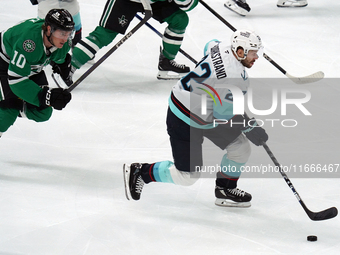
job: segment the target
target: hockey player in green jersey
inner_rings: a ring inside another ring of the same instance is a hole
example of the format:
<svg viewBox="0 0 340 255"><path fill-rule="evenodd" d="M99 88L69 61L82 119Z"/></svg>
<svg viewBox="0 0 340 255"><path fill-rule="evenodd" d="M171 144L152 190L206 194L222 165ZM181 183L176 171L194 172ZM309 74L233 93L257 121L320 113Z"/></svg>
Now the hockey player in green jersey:
<svg viewBox="0 0 340 255"><path fill-rule="evenodd" d="M70 65L71 57L68 53L70 49L70 42L74 28L74 23L72 17L68 11L61 9L51 9L44 19L32 19L26 20L0 33L1 46L0 53L0 135L8 129L14 123L18 116L23 117L39 122L47 121L51 116L53 109L62 110L71 99L71 95L68 91L61 88L50 88L46 77L43 68L52 61L56 63L54 70L59 73L64 80L68 80L71 64Z"/></svg>
<svg viewBox="0 0 340 255"><path fill-rule="evenodd" d="M175 0L171 1L165 0L149 0L151 3L153 18L161 23L166 22L168 24L163 36L163 48L160 54L158 67L159 71L157 77L159 79L178 79L182 76L190 71L190 68L182 64L178 64L174 60L179 50L184 37L185 30L188 24L189 20L188 16L186 12L192 10L197 4L199 0ZM103 13L98 26L85 38L79 42L73 51L72 58L72 64L77 70L88 61L93 58L98 50L112 42L118 33L124 34L133 18L137 12L143 12L143 7L139 0L107 0ZM177 73L179 75L168 75L170 71Z"/></svg>

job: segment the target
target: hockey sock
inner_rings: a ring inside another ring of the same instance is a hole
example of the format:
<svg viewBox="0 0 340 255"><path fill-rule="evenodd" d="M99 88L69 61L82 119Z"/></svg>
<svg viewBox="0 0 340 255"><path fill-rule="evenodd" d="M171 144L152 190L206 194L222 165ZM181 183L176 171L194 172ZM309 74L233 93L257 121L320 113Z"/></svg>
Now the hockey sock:
<svg viewBox="0 0 340 255"><path fill-rule="evenodd" d="M81 29L75 31L75 34L73 39L72 40L72 47L73 47L81 40L82 34L82 28L79 28Z"/></svg>
<svg viewBox="0 0 340 255"><path fill-rule="evenodd" d="M98 50L112 42L118 33L104 28L98 25L95 30L92 32L85 38L79 42L73 50L72 57L72 65L78 69L88 61L93 58Z"/></svg>
<svg viewBox="0 0 340 255"><path fill-rule="evenodd" d="M73 16L73 20L75 24L75 34L73 39L72 40L72 47L73 47L81 40L82 34L82 25L79 11L78 13Z"/></svg>
<svg viewBox="0 0 340 255"><path fill-rule="evenodd" d="M164 21L168 23L168 26L165 31L163 37L163 55L167 58L171 60L175 58L179 50L183 40L184 36L185 30L189 22L189 19L187 15L184 11L180 10L177 11L170 16L164 19Z"/></svg>
<svg viewBox="0 0 340 255"><path fill-rule="evenodd" d="M241 174L241 167L246 164L244 163L239 163L229 159L226 153L223 157L221 163L221 173L220 171L217 175L216 186L226 187L231 189L236 188L237 184L237 180L238 180Z"/></svg>
<svg viewBox="0 0 340 255"><path fill-rule="evenodd" d="M219 172L217 173L216 182L216 186L228 188L229 189L233 189L237 187L237 183L238 179L237 177L236 179L226 175L221 172Z"/></svg>
<svg viewBox="0 0 340 255"><path fill-rule="evenodd" d="M169 169L173 164L172 162L168 161L161 161L163 162L159 162L152 164L143 164L141 174L144 182L146 183L155 182L174 183Z"/></svg>

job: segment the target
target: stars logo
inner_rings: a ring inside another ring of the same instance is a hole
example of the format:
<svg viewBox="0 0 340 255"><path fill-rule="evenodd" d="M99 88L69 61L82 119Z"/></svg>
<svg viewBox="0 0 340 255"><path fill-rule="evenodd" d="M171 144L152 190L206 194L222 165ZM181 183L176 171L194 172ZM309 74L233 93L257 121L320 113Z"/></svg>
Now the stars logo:
<svg viewBox="0 0 340 255"><path fill-rule="evenodd" d="M32 52L34 51L36 46L34 41L30 40L25 40L23 43L23 49L27 52Z"/></svg>
<svg viewBox="0 0 340 255"><path fill-rule="evenodd" d="M118 18L119 23L123 28L128 22L128 20L124 18L126 17L124 16L123 14L121 18Z"/></svg>

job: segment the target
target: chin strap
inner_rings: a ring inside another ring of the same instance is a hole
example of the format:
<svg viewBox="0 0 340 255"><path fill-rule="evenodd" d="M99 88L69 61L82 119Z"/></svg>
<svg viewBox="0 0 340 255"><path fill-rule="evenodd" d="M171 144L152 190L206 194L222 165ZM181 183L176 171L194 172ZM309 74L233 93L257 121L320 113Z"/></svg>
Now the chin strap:
<svg viewBox="0 0 340 255"><path fill-rule="evenodd" d="M52 34L51 32L50 36L47 36L46 34L47 39L52 45L54 48L55 46L51 39L50 39Z"/></svg>

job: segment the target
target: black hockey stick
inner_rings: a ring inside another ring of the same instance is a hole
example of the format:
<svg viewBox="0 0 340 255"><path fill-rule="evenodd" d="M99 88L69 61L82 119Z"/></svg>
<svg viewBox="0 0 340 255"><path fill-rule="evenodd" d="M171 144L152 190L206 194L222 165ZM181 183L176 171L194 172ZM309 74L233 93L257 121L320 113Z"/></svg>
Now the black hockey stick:
<svg viewBox="0 0 340 255"><path fill-rule="evenodd" d="M330 219L336 217L338 213L338 211L336 207L332 207L322 211L318 212L314 212L310 211L302 200L300 196L295 189L292 183L285 172L283 171L282 167L277 160L267 145L266 142L262 142L262 144L267 153L274 163L277 168L278 168L280 172L287 184L293 192L295 196L311 220L316 221L318 221Z"/></svg>
<svg viewBox="0 0 340 255"><path fill-rule="evenodd" d="M273 65L286 76L294 82L294 83L298 84L302 84L314 82L321 80L324 76L324 73L321 71L319 71L310 75L302 77L296 77L291 75L278 64L265 53L263 53L264 58L270 62ZM226 25L234 32L238 29L234 27L221 16L214 10L202 0L199 0L199 2L215 16Z"/></svg>
<svg viewBox="0 0 340 255"><path fill-rule="evenodd" d="M66 91L70 92L76 87L90 74L103 62L116 50L128 39L141 27L152 17L152 10L150 4L148 0L141 0L144 8L145 14L145 15L142 21L141 21L128 33L117 43L104 55L90 68L83 74L78 78L78 80L73 83Z"/></svg>
<svg viewBox="0 0 340 255"><path fill-rule="evenodd" d="M180 47L179 52L181 53L191 61L195 64L199 63L187 53L183 50ZM155 33L161 37L163 37L163 36L157 29L153 27L150 23L146 22L145 25L155 32ZM140 20L142 20L142 19L138 14L134 15Z"/></svg>

